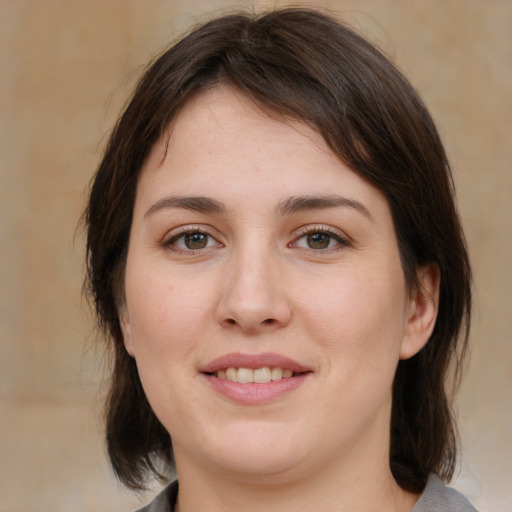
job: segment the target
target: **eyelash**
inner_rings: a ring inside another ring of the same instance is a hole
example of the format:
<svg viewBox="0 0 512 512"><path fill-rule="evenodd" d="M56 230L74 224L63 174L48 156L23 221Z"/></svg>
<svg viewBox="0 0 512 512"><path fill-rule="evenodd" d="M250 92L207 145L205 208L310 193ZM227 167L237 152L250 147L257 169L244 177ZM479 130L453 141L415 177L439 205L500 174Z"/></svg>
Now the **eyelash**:
<svg viewBox="0 0 512 512"><path fill-rule="evenodd" d="M209 248L208 246L203 248L193 249L184 249L177 246L177 242L181 239L185 239L186 236L200 235L204 235L208 238L207 245L213 240L217 246L223 246L220 242L203 228L197 227L183 227L176 233L175 233L163 242L163 246L174 252L183 254L192 255L200 253Z"/></svg>
<svg viewBox="0 0 512 512"><path fill-rule="evenodd" d="M349 241L338 233L326 226L320 225L314 225L303 228L299 234L293 241L288 244L288 247L295 247L299 249L316 253L321 253L334 252L343 248L351 245ZM211 243L213 240L218 248L224 246L217 239L201 227L183 227L163 242L163 246L174 252L189 255L199 254L212 247ZM329 237L328 246L324 248L300 247L297 245L300 240L311 235L317 234ZM195 235L203 235L207 237L206 246L195 249L185 248L178 247L177 243L180 239ZM337 242L335 246L329 247L332 240Z"/></svg>
<svg viewBox="0 0 512 512"><path fill-rule="evenodd" d="M297 246L297 242L305 237L317 234L329 236L330 241L334 240L338 243L333 247L328 247L319 249L311 248L312 247L304 248L298 247L299 249L303 249L309 251L313 251L316 253L325 253L339 250L344 247L349 247L351 244L347 239L327 226L322 225L306 226L300 233L289 245L292 247Z"/></svg>

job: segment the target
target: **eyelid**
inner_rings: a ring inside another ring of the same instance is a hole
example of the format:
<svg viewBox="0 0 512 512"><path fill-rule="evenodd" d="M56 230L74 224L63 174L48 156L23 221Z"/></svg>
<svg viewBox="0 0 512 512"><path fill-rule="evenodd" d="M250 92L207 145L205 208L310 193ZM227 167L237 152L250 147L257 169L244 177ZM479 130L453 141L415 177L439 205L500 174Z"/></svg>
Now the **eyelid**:
<svg viewBox="0 0 512 512"><path fill-rule="evenodd" d="M224 245L223 243L219 241L219 235L211 233L216 231L212 227L205 225L184 225L175 228L167 232L162 239L161 244L164 247L175 253L179 253L191 255L201 253L213 248L214 247L206 247L202 249L182 249L173 244L182 237L188 234L195 234L197 233L204 234L213 239L216 243L218 248Z"/></svg>
<svg viewBox="0 0 512 512"><path fill-rule="evenodd" d="M348 236L338 229L331 226L321 224L305 225L298 229L292 242L288 245L292 247L297 243L297 241L306 236L313 233L321 233L326 234L334 238L338 242L341 247L347 247L352 246L352 242ZM322 249L305 249L316 252L327 252L335 250L340 247L333 247L334 248Z"/></svg>

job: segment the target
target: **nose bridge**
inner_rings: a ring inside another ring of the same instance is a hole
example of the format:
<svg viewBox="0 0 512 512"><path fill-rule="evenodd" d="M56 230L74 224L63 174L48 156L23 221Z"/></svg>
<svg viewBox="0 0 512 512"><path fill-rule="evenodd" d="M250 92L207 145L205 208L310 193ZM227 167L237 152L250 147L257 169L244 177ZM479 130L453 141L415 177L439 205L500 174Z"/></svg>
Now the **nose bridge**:
<svg viewBox="0 0 512 512"><path fill-rule="evenodd" d="M219 306L219 321L225 325L236 325L244 331L270 330L287 324L291 316L291 310L282 284L283 276L280 270L279 257L269 244L256 238L240 242L226 266L225 277L223 291Z"/></svg>

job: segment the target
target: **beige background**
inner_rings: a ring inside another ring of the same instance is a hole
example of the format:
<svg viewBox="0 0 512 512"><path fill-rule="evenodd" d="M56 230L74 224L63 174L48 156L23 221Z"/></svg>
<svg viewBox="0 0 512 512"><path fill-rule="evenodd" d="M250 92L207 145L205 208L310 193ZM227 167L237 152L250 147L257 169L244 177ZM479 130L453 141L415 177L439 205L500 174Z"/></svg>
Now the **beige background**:
<svg viewBox="0 0 512 512"><path fill-rule="evenodd" d="M101 347L96 343L90 315L80 295L83 267L83 238L75 229L84 204L87 186L113 122L144 62L185 28L226 6L261 7L266 2L243 2L186 0L112 1L0 0L0 375L0 512L130 510L141 502L115 483L106 464L99 420L102 397L101 374L105 358ZM475 272L476 303L472 343L472 361L457 403L465 452L457 484L483 511L512 512L512 272L512 132L512 2L495 0L339 0L308 3L330 7L389 53L421 93L437 121L455 170L460 205ZM279 6L287 2L267 2Z"/></svg>

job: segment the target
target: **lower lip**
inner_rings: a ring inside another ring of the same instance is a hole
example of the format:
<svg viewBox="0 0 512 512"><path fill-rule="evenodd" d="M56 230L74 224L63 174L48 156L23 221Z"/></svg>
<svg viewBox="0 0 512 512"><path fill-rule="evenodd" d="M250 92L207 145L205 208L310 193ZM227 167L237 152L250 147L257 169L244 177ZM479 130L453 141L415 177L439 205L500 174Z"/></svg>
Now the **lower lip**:
<svg viewBox="0 0 512 512"><path fill-rule="evenodd" d="M307 378L311 372L307 372L292 377L266 383L249 383L243 384L230 381L226 379L221 379L209 374L203 374L211 386L217 393L230 400L245 405L255 405L270 402L298 388Z"/></svg>

